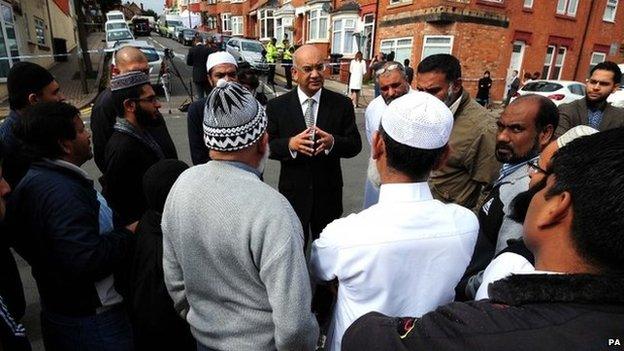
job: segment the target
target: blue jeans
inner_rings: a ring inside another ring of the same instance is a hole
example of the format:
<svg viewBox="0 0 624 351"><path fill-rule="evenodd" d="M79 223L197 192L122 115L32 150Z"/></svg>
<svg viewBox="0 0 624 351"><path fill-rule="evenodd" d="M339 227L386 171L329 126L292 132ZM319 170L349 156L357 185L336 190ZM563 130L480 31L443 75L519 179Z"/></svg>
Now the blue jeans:
<svg viewBox="0 0 624 351"><path fill-rule="evenodd" d="M128 316L122 307L119 306L100 314L84 317L69 317L46 311L41 311L41 323L44 346L47 351L81 351L87 350L102 351L132 351L134 348L131 327Z"/></svg>

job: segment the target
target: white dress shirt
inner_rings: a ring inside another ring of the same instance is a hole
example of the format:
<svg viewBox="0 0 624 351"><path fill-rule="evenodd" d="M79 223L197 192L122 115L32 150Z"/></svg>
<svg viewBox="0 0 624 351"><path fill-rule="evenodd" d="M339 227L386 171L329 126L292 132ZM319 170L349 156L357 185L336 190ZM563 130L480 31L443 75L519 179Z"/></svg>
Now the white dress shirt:
<svg viewBox="0 0 624 351"><path fill-rule="evenodd" d="M311 256L311 274L316 280L329 281L337 278L339 283L337 301L328 335L329 350L340 350L342 336L351 323L368 312L376 311L393 316L419 316L453 300L455 295L454 288L461 278L472 256L478 232L478 220L470 210L455 204L445 204L433 198L426 182L420 183L386 184L381 185L379 203L359 213L334 221L325 228L318 239L313 242Z"/></svg>
<svg viewBox="0 0 624 351"><path fill-rule="evenodd" d="M524 256L511 252L506 252L501 254L490 262L484 271L481 284L479 287L475 296L475 300L487 299L489 296L488 290L489 284L513 274L524 273L529 273L535 271L534 267Z"/></svg>
<svg viewBox="0 0 624 351"><path fill-rule="evenodd" d="M310 98L314 100L315 102L312 108L312 113L315 126L317 122L317 120L321 93L323 89L319 89L314 95L310 97L305 94L298 86L297 88L297 92L299 100L303 115L305 116L306 111L309 103L308 99ZM293 150L289 150L291 155L293 159L297 157L297 151ZM330 152L333 146L329 148L324 151L326 155Z"/></svg>

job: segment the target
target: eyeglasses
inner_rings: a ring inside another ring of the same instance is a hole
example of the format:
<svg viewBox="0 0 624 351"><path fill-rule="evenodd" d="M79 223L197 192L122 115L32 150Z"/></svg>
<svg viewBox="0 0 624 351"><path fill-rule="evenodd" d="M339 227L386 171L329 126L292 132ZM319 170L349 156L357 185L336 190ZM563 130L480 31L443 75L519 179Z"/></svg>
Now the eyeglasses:
<svg viewBox="0 0 624 351"><path fill-rule="evenodd" d="M316 70L317 72L321 73L326 69L326 65L323 63L320 64L300 67L295 65L296 68L302 71L307 74L309 74Z"/></svg>
<svg viewBox="0 0 624 351"><path fill-rule="evenodd" d="M391 64L385 67L383 67L375 72L376 76L379 76L387 72L388 72L399 69L398 70L404 71L404 69L402 65L398 63L394 64Z"/></svg>
<svg viewBox="0 0 624 351"><path fill-rule="evenodd" d="M546 176L548 176L553 173L552 172L545 170L539 166L536 162L532 161L528 161L527 164L529 167L528 166L528 171L529 175L533 175L539 173L541 173L545 175Z"/></svg>

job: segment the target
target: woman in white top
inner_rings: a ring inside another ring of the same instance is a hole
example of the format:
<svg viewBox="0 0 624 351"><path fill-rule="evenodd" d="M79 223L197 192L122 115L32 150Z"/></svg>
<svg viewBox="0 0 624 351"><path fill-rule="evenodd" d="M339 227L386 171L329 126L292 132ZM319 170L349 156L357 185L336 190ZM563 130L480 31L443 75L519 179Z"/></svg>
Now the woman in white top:
<svg viewBox="0 0 624 351"><path fill-rule="evenodd" d="M362 88L362 84L364 76L366 72L366 62L362 60L362 53L358 51L355 55L355 58L351 61L349 71L350 74L349 83L350 96L355 108L358 106L358 101L359 93Z"/></svg>

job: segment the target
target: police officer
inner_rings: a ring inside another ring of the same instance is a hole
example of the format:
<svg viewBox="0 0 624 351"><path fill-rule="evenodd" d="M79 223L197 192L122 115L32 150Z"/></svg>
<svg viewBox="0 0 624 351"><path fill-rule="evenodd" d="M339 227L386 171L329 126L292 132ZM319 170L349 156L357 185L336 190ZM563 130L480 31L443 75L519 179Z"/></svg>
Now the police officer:
<svg viewBox="0 0 624 351"><path fill-rule="evenodd" d="M292 64L292 55L294 51L294 47L290 43L286 37L282 42L281 46L282 52L282 65L284 69L286 80L286 89L292 89L292 74L291 70Z"/></svg>
<svg viewBox="0 0 624 351"><path fill-rule="evenodd" d="M273 85L275 84L274 80L275 72L275 65L278 55L278 51L276 47L277 38L272 38L270 42L266 46L266 53L265 57L267 62L269 65L269 69L268 73L267 84Z"/></svg>

